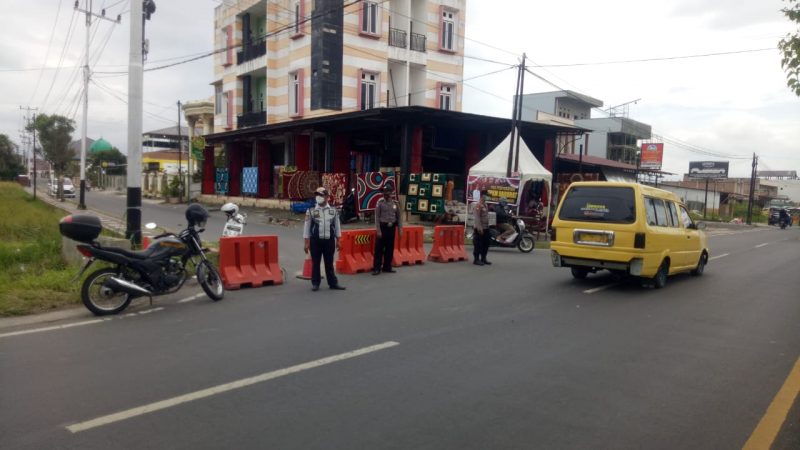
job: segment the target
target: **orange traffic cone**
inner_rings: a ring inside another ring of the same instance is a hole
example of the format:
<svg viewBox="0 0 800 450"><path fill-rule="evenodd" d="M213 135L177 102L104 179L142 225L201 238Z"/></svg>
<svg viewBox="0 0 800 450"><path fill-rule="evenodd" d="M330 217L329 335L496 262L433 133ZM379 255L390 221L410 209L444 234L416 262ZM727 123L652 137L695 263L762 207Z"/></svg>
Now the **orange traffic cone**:
<svg viewBox="0 0 800 450"><path fill-rule="evenodd" d="M296 278L306 280L311 280L312 272L312 260L309 253L304 261L303 270L296 273ZM324 278L322 275L320 279Z"/></svg>

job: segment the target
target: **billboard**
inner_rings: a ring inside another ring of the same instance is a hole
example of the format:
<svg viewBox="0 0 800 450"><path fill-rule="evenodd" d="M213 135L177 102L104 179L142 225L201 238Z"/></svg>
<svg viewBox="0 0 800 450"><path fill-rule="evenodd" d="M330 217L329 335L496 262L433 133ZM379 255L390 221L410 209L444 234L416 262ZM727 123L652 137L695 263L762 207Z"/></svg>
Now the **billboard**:
<svg viewBox="0 0 800 450"><path fill-rule="evenodd" d="M643 143L641 149L640 168L645 169L653 169L660 170L662 166L664 143Z"/></svg>
<svg viewBox="0 0 800 450"><path fill-rule="evenodd" d="M728 176L729 162L713 161L704 161L700 162L689 162L689 177L694 178L727 178Z"/></svg>

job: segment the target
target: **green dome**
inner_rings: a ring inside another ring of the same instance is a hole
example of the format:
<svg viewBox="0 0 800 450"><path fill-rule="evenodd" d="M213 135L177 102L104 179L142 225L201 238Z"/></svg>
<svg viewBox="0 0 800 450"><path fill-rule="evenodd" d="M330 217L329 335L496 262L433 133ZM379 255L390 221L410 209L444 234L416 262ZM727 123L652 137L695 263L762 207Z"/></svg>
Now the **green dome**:
<svg viewBox="0 0 800 450"><path fill-rule="evenodd" d="M109 142L102 138L100 138L91 145L90 150L91 153L94 153L102 151L112 150L112 146Z"/></svg>

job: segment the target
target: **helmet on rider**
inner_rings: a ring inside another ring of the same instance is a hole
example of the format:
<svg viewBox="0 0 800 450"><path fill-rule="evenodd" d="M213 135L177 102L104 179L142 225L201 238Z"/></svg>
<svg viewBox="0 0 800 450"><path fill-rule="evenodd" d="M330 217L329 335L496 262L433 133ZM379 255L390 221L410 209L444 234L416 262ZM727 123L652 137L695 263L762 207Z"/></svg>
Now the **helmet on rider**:
<svg viewBox="0 0 800 450"><path fill-rule="evenodd" d="M507 200L505 197L501 197L499 200L500 205L504 206L503 207L507 206L508 201Z"/></svg>
<svg viewBox="0 0 800 450"><path fill-rule="evenodd" d="M206 209L202 206L198 204L190 204L185 213L186 221L187 219L188 226L197 226L204 227L209 216L209 214Z"/></svg>
<svg viewBox="0 0 800 450"><path fill-rule="evenodd" d="M237 214L239 209L237 205L235 203L229 202L228 202L221 207L221 211L225 213L225 214L229 216L233 216Z"/></svg>

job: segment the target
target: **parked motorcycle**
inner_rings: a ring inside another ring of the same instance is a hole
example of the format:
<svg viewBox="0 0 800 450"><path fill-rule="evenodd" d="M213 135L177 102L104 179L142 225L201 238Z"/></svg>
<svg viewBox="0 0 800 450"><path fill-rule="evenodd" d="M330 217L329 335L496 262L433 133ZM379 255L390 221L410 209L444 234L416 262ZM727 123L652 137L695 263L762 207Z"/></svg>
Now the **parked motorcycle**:
<svg viewBox="0 0 800 450"><path fill-rule="evenodd" d="M499 241L498 237L502 232L494 227L490 227L489 232L489 247L495 247L512 248L517 247L522 253L529 253L535 248L535 240L533 235L527 231L524 221L519 218L513 218L516 220L512 220L512 225L514 228L514 233L507 237L507 239L503 242Z"/></svg>
<svg viewBox="0 0 800 450"><path fill-rule="evenodd" d="M81 299L86 308L96 315L100 316L116 314L124 310L134 298L155 296L173 293L179 290L188 278L188 264L190 260L194 263L197 279L204 292L215 302L224 297L224 287L219 273L211 261L206 258L199 234L203 232L209 213L199 204L191 204L186 211L187 228L178 234L166 233L155 237L147 249L140 251L130 251L119 247L105 246L96 241L102 229L99 217L88 215L67 215L60 223L60 231L63 236L81 242L76 249L88 259L76 278L81 277L92 264L99 260L113 265L99 269L87 276L81 287Z"/></svg>
<svg viewBox="0 0 800 450"><path fill-rule="evenodd" d="M221 207L221 211L225 213L227 218L222 234L223 237L233 237L240 236L243 232L247 217L246 213L239 213L239 206L231 202L225 204Z"/></svg>

